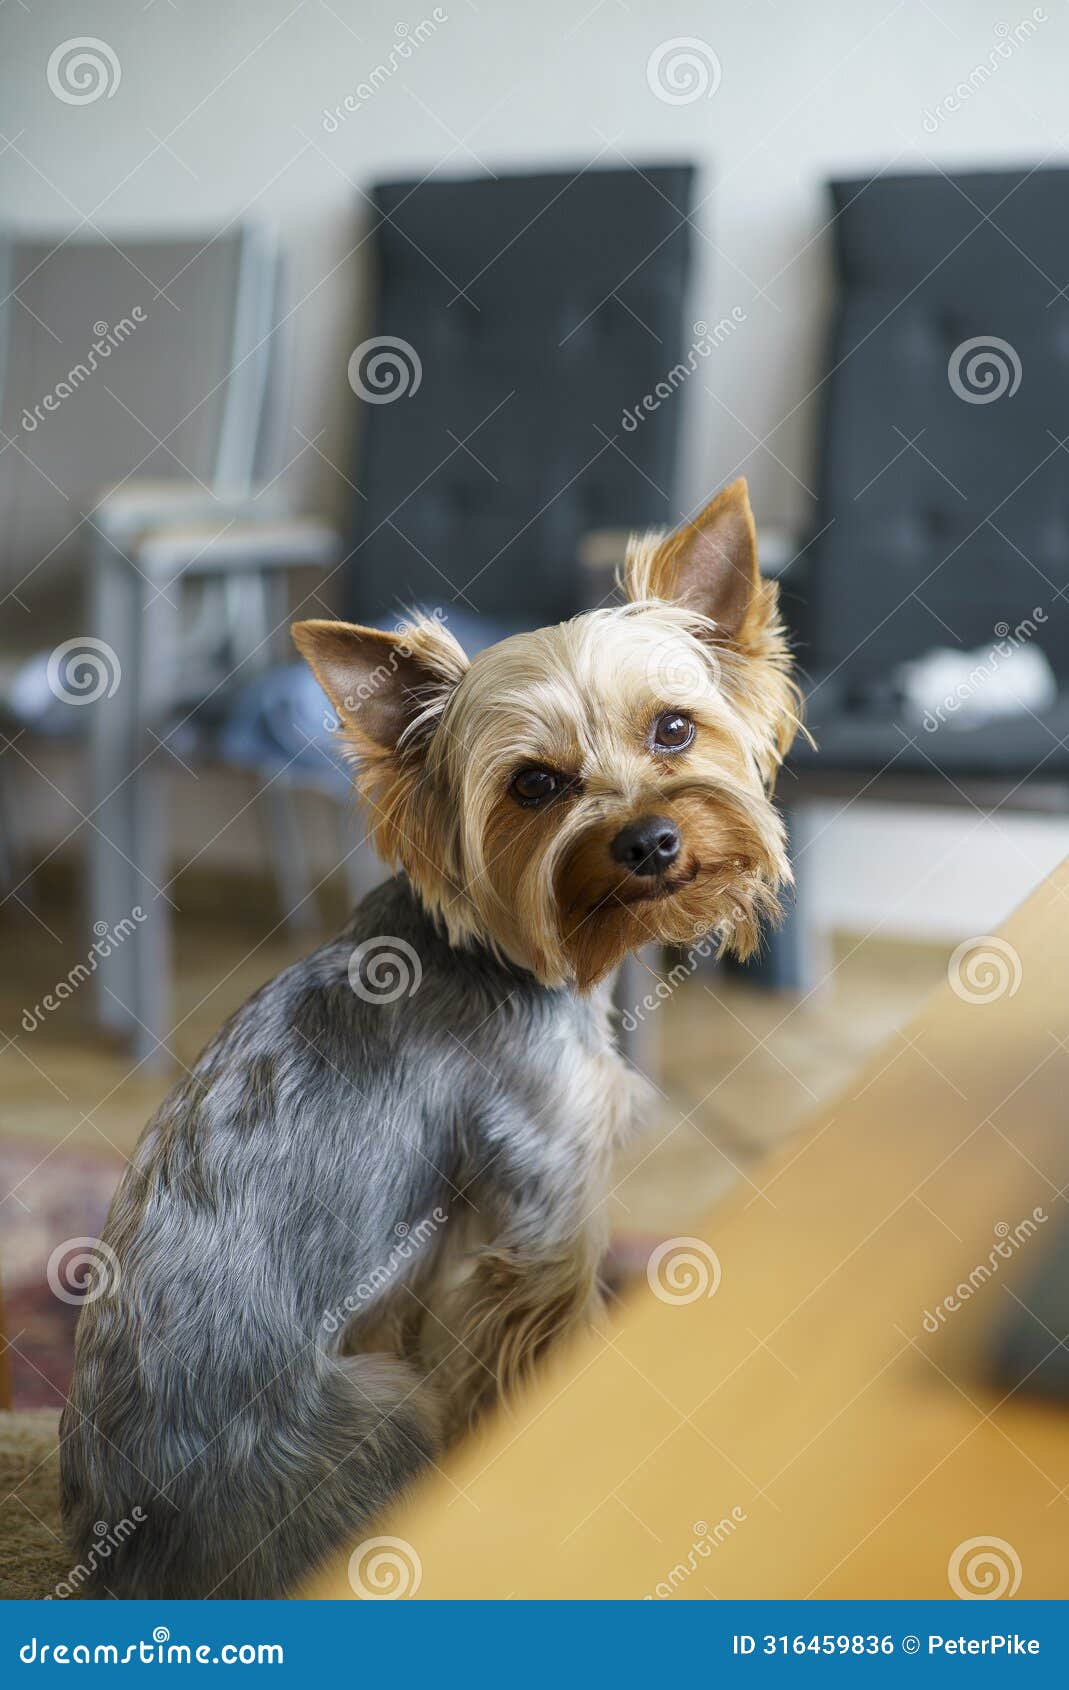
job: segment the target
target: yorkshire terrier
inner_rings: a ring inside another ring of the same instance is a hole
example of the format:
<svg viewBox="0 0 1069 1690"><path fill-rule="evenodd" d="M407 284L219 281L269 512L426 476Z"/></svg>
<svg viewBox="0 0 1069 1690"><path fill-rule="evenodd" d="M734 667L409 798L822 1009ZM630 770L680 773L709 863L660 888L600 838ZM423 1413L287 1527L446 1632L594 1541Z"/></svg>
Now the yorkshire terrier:
<svg viewBox="0 0 1069 1690"><path fill-rule="evenodd" d="M737 480L676 532L632 539L625 570L626 602L507 639L469 660L443 625L421 616L395 635L327 619L297 623L293 637L335 708L382 854L401 871L361 903L344 933L266 985L230 1019L150 1122L115 1198L103 1238L118 1284L83 1307L61 1446L63 1510L77 1554L86 1557L98 1521L141 1520L94 1577L91 1594L136 1597L277 1597L353 1538L447 1442L526 1376L546 1348L596 1316L610 1161L634 1110L634 1079L614 1047L608 982L626 952L654 940L673 945L715 930L721 948L748 956L790 873L771 787L798 723L775 585L760 578L746 483Z"/></svg>

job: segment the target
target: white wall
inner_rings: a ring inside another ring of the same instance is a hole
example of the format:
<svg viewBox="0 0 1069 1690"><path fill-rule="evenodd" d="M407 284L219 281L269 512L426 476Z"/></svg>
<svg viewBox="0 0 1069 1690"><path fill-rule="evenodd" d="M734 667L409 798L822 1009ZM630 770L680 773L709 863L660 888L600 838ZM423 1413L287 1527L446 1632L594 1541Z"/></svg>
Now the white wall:
<svg viewBox="0 0 1069 1690"><path fill-rule="evenodd" d="M297 348L296 426L341 465L356 403L345 381L359 311L362 189L381 176L481 170L694 158L702 168L693 317L713 321L740 305L747 319L686 390L685 498L690 502L737 471L747 473L762 522L804 524L810 512L815 411L828 288L823 181L830 175L937 163L945 168L1065 158L1069 23L1062 0L1048 0L1034 38L1010 51L987 80L930 134L923 119L999 45L1031 8L1022 0L848 0L654 4L651 0L444 0L444 21L362 108L328 134L321 119L388 57L399 21L412 29L434 9L422 0L402 10L348 0L158 0L144 9L139 0L59 1L0 9L0 124L16 145L0 155L0 218L64 228L76 212L106 231L218 224L254 208L278 223L294 266ZM928 882L916 920L929 923L953 906L949 927L988 925L1069 843L1069 832L1047 823L998 824L1018 841L1000 856L982 831L970 845L970 890L964 900L960 858ZM106 39L123 67L115 97L71 107L49 94L44 68L57 43L83 33ZM716 51L723 77L714 97L675 107L654 97L646 80L650 52L671 36L697 36ZM830 910L873 824L841 819L813 851ZM293 434L291 484L299 500L338 509L347 491L325 461ZM929 826L891 815L895 845L880 867L904 888L931 859Z"/></svg>

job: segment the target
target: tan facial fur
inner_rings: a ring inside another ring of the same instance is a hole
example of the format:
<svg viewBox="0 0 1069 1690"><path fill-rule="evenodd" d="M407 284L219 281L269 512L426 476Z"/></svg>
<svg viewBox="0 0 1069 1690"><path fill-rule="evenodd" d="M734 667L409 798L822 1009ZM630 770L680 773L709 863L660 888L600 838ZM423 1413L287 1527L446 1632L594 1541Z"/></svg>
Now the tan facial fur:
<svg viewBox="0 0 1069 1690"><path fill-rule="evenodd" d="M551 984L595 985L632 949L653 939L683 944L717 928L723 948L748 956L758 941L760 917L777 913L777 889L790 878L781 823L768 795L797 726L797 699L776 607L776 587L760 579L746 485L739 480L678 531L633 540L624 573L628 602L503 641L468 662L445 628L422 618L393 636L332 621L298 623L293 636L336 708L383 856L400 864L456 944L480 939ZM679 830L679 857L657 876L632 874L613 857L612 844L624 827L652 814ZM511 784L518 771L534 767L562 776L561 791L540 807L521 805ZM673 712L693 723L693 742L678 751L658 748L652 738L658 719Z"/></svg>

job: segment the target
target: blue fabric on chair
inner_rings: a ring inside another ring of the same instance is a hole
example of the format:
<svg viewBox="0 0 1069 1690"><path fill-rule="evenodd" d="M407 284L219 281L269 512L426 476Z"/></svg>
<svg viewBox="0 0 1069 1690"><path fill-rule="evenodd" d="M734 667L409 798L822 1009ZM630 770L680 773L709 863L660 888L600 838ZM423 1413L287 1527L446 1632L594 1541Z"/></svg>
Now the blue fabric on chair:
<svg viewBox="0 0 1069 1690"><path fill-rule="evenodd" d="M262 673L229 693L222 719L211 737L213 754L228 766L251 770L264 777L281 775L291 784L307 784L333 791L348 790L353 782L334 733L336 719L333 708L305 663L299 660ZM512 626L454 611L447 619L447 625L469 656L520 629Z"/></svg>

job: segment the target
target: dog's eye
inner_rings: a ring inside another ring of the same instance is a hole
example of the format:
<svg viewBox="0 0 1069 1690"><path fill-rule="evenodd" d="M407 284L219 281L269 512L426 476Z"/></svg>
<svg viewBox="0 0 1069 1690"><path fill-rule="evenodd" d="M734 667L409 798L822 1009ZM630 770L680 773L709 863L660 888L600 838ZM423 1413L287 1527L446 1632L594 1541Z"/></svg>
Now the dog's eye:
<svg viewBox="0 0 1069 1690"><path fill-rule="evenodd" d="M689 746L695 735L694 723L686 716L678 712L665 712L657 718L653 726L652 743L658 749L673 751L679 751Z"/></svg>
<svg viewBox="0 0 1069 1690"><path fill-rule="evenodd" d="M564 784L562 776L551 770L537 765L518 770L510 780L510 791L521 804L531 806L543 804L558 793Z"/></svg>

